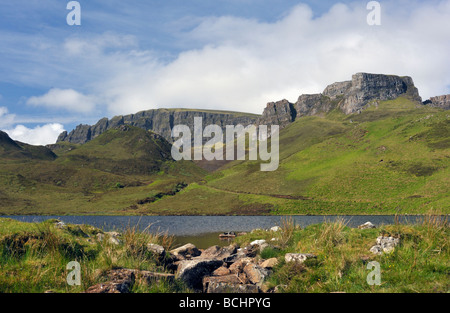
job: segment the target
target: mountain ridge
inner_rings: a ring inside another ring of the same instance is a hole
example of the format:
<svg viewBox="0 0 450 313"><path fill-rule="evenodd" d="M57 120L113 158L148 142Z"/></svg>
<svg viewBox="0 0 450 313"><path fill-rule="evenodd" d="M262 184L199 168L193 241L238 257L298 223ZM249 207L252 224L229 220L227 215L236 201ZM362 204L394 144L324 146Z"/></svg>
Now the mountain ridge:
<svg viewBox="0 0 450 313"><path fill-rule="evenodd" d="M116 116L110 119L103 118L93 125L79 125L69 133L65 131L59 135L57 142L67 142L81 144L88 142L107 130L125 124L134 126L157 133L164 137L167 141L172 142L171 129L174 125L188 125L193 132L193 117L199 116L203 118L204 125L217 124L224 130L226 125L234 125L241 124L245 126L252 124L278 125L282 128L303 116L312 116L330 112L335 109L339 109L347 115L364 110L373 103L379 101L392 100L400 96L404 96L418 104L450 109L450 96L439 96L423 102L418 90L415 86L412 78L408 76L364 73L355 73L350 81L336 82L328 85L321 94L302 94L294 104L285 99L267 104L261 115L240 112L193 109L154 109L142 111L134 114Z"/></svg>

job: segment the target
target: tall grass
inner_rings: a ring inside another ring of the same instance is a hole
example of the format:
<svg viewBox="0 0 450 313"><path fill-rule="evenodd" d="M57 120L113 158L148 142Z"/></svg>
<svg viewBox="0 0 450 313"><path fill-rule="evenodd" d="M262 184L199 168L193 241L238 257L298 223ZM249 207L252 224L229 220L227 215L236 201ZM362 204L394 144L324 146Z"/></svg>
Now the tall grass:
<svg viewBox="0 0 450 313"><path fill-rule="evenodd" d="M136 227L129 227L119 235L120 245L109 240L109 235L97 229L74 225L68 225L61 229L56 228L52 222L43 222L38 224L30 224L29 230L9 233L0 237L0 292L43 292L49 290L60 292L80 292L97 283L105 280L107 271L116 268L127 268L160 272L165 270L160 261L148 248L148 244L153 243L162 245L167 249L173 245L174 237L167 234L158 233L154 234L147 231L150 225L143 232ZM67 284L66 278L70 270L65 268L70 261L80 262L82 274L82 285L72 287ZM98 240L97 234L103 234L103 240ZM139 286L140 291L151 286ZM164 285L160 287L166 290L171 289ZM158 286L150 287L157 290Z"/></svg>
<svg viewBox="0 0 450 313"><path fill-rule="evenodd" d="M283 246L287 245L291 240L295 231L297 228L295 222L291 216L287 217L286 217L281 220L281 227L280 234L279 243Z"/></svg>
<svg viewBox="0 0 450 313"><path fill-rule="evenodd" d="M327 250L331 249L345 241L345 236L343 231L347 225L347 223L342 217L338 217L335 222L327 222L329 221L323 223L317 238L316 243Z"/></svg>

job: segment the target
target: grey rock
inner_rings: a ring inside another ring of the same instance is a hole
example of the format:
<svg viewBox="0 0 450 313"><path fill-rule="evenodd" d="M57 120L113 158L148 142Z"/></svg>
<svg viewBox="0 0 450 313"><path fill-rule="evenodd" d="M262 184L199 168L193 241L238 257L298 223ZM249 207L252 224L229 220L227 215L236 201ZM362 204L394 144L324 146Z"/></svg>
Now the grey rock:
<svg viewBox="0 0 450 313"><path fill-rule="evenodd" d="M233 284L213 281L208 284L208 287L207 292L210 293L258 293L260 292L260 288L258 286L250 284Z"/></svg>
<svg viewBox="0 0 450 313"><path fill-rule="evenodd" d="M358 226L359 229L365 229L376 228L376 226L372 223L369 221L363 224Z"/></svg>
<svg viewBox="0 0 450 313"><path fill-rule="evenodd" d="M317 256L313 254L305 253L307 254L301 253L289 253L285 254L285 260L288 264L290 262L303 263L307 260L313 258L317 258Z"/></svg>
<svg viewBox="0 0 450 313"><path fill-rule="evenodd" d="M265 279L269 276L271 272L268 268L262 267L253 263L249 263L244 267L243 271L246 275L246 276L251 283L256 285L261 286Z"/></svg>
<svg viewBox="0 0 450 313"><path fill-rule="evenodd" d="M211 276L212 272L223 265L223 261L212 259L194 258L196 259L181 261L178 267L176 277L184 281L188 287L197 290L202 290L202 283L203 277L207 276Z"/></svg>
<svg viewBox="0 0 450 313"><path fill-rule="evenodd" d="M327 86L323 92L323 95L329 97L330 99L334 99L339 96L343 96L348 92L352 85L352 81L345 81L343 82L337 82Z"/></svg>
<svg viewBox="0 0 450 313"><path fill-rule="evenodd" d="M262 114L261 118L258 119L258 125L279 125L281 129L296 120L297 113L294 104L285 99L277 102L272 102L268 103Z"/></svg>
<svg viewBox="0 0 450 313"><path fill-rule="evenodd" d="M396 238L391 236L388 237L384 236L379 236L376 240L376 245L372 246L370 249L371 252L375 254L389 253L393 251L394 250L396 246L400 244L400 238Z"/></svg>
<svg viewBox="0 0 450 313"><path fill-rule="evenodd" d="M431 107L441 108L446 110L450 110L450 94L448 95L444 95L433 97L423 103Z"/></svg>
<svg viewBox="0 0 450 313"><path fill-rule="evenodd" d="M304 116L308 116L317 115L321 113L326 113L330 111L336 107L336 104L328 97L321 94L312 94L310 95L301 95L295 104L296 109L299 117Z"/></svg>
<svg viewBox="0 0 450 313"><path fill-rule="evenodd" d="M134 284L135 280L135 274L133 270L123 269L115 269L117 270L112 270L108 272L108 276L109 280L107 282L98 284L90 287L86 290L86 293L129 293Z"/></svg>
<svg viewBox="0 0 450 313"><path fill-rule="evenodd" d="M275 232L281 231L281 227L279 226L275 226L273 227L272 227L268 230Z"/></svg>
<svg viewBox="0 0 450 313"><path fill-rule="evenodd" d="M166 255L166 251L165 251L164 247L161 246L157 244L149 243L147 246L148 250L155 255L158 259L158 260L162 261Z"/></svg>
<svg viewBox="0 0 450 313"><path fill-rule="evenodd" d="M175 141L171 136L171 131L174 125L188 125L193 135L194 117L202 117L203 121L203 128L207 125L214 124L219 125L225 133L225 125L236 125L240 124L246 126L254 124L260 116L255 114L212 111L205 110L163 109L142 111L135 114L114 117L109 120L107 118L103 118L94 125L79 125L69 133L64 132L59 135L57 142L64 141L81 144L88 142L106 131L124 125L129 125L152 131L160 135L169 142ZM205 143L210 138L204 138Z"/></svg>
<svg viewBox="0 0 450 313"><path fill-rule="evenodd" d="M260 265L261 267L266 268L271 268L275 267L278 263L278 259L276 258L269 258L271 259L264 260Z"/></svg>
<svg viewBox="0 0 450 313"><path fill-rule="evenodd" d="M228 274L230 275L218 276L207 276L203 278L203 291L209 293L213 293L217 292L216 288L215 288L219 283L221 284L225 284L229 285L230 284L234 285L237 284L241 284L241 282L238 276L234 274ZM211 289L210 285L212 285Z"/></svg>
<svg viewBox="0 0 450 313"><path fill-rule="evenodd" d="M414 85L412 78L407 76L403 77L389 75L362 73L358 73L352 76L352 82L350 87L344 97L344 103L340 106L344 113L350 114L362 109L370 102L374 100L391 100L403 95L414 101L422 102L417 89Z"/></svg>
<svg viewBox="0 0 450 313"><path fill-rule="evenodd" d="M199 256L201 255L200 249L199 251L196 246L190 243L188 243L178 248L171 250L170 253L180 260L188 259Z"/></svg>
<svg viewBox="0 0 450 313"><path fill-rule="evenodd" d="M237 248L235 245L231 245L226 247L220 247L216 245L211 247L210 247L202 252L201 255L202 258L209 258L213 259L222 260L222 261L228 258L237 252Z"/></svg>

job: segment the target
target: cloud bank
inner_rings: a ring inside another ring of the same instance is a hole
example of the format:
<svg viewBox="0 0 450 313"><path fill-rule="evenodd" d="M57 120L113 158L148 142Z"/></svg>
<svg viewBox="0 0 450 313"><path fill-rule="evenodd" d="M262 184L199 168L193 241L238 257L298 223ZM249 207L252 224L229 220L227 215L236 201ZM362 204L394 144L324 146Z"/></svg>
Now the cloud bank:
<svg viewBox="0 0 450 313"><path fill-rule="evenodd" d="M28 105L37 106L41 106L49 108L58 109L64 109L68 111L88 113L93 111L95 107L95 101L93 96L87 96L80 93L72 89L63 89L53 88L45 94L41 96L35 96L28 99L27 102Z"/></svg>
<svg viewBox="0 0 450 313"><path fill-rule="evenodd" d="M44 145L52 143L55 143L57 138L60 133L64 131L63 125L56 123L52 123L41 126L37 126L34 128L28 128L23 125L17 125L12 129L4 130L13 140L15 140L33 145Z"/></svg>
<svg viewBox="0 0 450 313"><path fill-rule="evenodd" d="M369 72L412 76L424 99L431 96L450 92L450 59L450 1L442 1L437 5L417 2L414 6L405 7L400 3L382 5L382 26L368 26L366 3L360 2L352 5L336 4L325 14L316 18L308 5L296 5L286 16L272 23L229 16L204 18L193 30L183 33L182 40L199 47L182 52L173 60L164 62L153 55L152 51L139 49L136 40L128 38L117 53L108 53L104 47L118 44L109 33L106 40L98 41L102 48L90 47L90 62L109 75L96 84L92 93L100 95L110 114L124 114L157 107L179 107L233 110L261 113L267 102L285 99L295 101L300 94L321 92L327 85L336 81L349 80L355 72ZM130 50L122 50L129 42ZM81 39L77 38L78 46L82 46ZM65 43L73 49L74 45Z"/></svg>
<svg viewBox="0 0 450 313"><path fill-rule="evenodd" d="M337 81L350 80L353 73L366 72L412 76L424 101L431 96L450 94L450 0L440 1L382 1L381 26L368 26L367 21L367 1L359 1L349 4L335 4L324 14L316 16L309 6L302 4L296 5L277 20L270 22L232 16L198 17L194 20L177 21L187 27L177 26L171 35L171 46L177 46L181 52L164 54L143 43L149 39L129 29L121 33L114 32L96 33L86 31L60 39L2 34L3 38L11 53L26 60L7 69L7 62L0 67L9 73L8 79L43 88L47 91L26 99L26 105L45 109L52 112L56 110L80 114L90 118L134 113L143 110L158 108L192 108L215 109L261 113L268 102L284 99L294 101L302 94L322 92L327 85ZM11 127L14 116L4 111L0 127ZM58 128L47 125L33 130L43 132L45 126L51 139Z"/></svg>

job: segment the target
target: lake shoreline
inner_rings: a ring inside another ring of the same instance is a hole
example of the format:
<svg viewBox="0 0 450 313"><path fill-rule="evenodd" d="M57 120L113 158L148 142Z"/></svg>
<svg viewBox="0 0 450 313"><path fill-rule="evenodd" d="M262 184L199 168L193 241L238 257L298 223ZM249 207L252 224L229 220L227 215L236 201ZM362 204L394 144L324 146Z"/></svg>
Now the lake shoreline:
<svg viewBox="0 0 450 313"><path fill-rule="evenodd" d="M285 219L280 227L255 229L234 239L223 246L205 245L203 249L191 243L181 246L175 245L174 236L142 232L131 224L121 232L108 232L87 224L70 224L54 218L32 224L8 218L0 218L0 292L11 293L59 293L110 292L141 293L242 292L242 288L251 293L323 293L336 292L359 293L396 292L404 293L415 292L448 292L449 229L447 216L429 215L420 222L414 224L408 223L377 224L367 223L353 227L340 218L302 227L292 219ZM66 264L75 260L81 268L81 285L69 285L66 280L72 274ZM378 267L380 281L373 280L373 263Z"/></svg>

